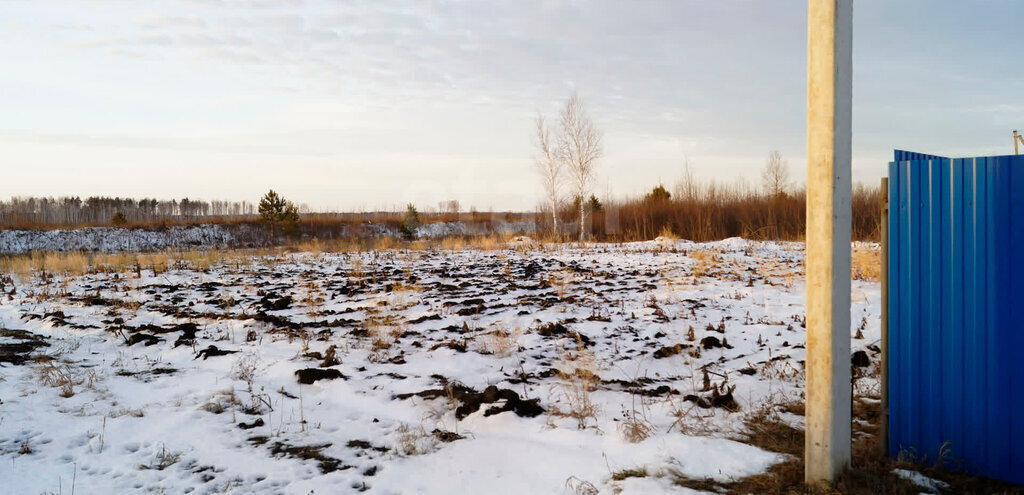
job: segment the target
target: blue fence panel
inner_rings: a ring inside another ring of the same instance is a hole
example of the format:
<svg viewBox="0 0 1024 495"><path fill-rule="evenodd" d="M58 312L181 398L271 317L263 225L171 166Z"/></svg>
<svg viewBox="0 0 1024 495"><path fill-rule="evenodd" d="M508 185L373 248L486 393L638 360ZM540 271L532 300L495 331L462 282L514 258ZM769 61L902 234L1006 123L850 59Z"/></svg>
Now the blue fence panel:
<svg viewBox="0 0 1024 495"><path fill-rule="evenodd" d="M894 162L889 164L889 301L889 447L893 456L905 451L930 461L940 461L947 467L1024 484L1024 298L1024 156L983 157L954 159L897 150Z"/></svg>

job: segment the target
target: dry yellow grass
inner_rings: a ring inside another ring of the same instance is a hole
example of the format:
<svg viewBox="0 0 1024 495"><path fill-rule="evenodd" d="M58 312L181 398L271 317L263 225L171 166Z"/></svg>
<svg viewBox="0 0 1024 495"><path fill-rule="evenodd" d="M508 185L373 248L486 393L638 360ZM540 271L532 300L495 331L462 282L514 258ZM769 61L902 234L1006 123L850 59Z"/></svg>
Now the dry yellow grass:
<svg viewBox="0 0 1024 495"><path fill-rule="evenodd" d="M880 281L881 277L880 251L871 246L858 243L854 245L851 255L851 275L854 280L875 281Z"/></svg>
<svg viewBox="0 0 1024 495"><path fill-rule="evenodd" d="M678 237L672 230L669 226L665 226L660 230L658 237L669 241L673 241L678 239Z"/></svg>
<svg viewBox="0 0 1024 495"><path fill-rule="evenodd" d="M380 251L392 249L395 247L395 240L392 238L387 236L376 238L374 245L374 249Z"/></svg>
<svg viewBox="0 0 1024 495"><path fill-rule="evenodd" d="M499 324L495 329L478 337L482 346L484 351L500 357L508 357L513 351L518 350L519 340L522 335L522 330L517 327L510 330Z"/></svg>
<svg viewBox="0 0 1024 495"><path fill-rule="evenodd" d="M692 270L692 274L697 277L701 277L709 275L712 270L717 268L721 262L721 257L712 251L708 250L697 249L690 252L689 257L695 260Z"/></svg>
<svg viewBox="0 0 1024 495"><path fill-rule="evenodd" d="M22 280L26 280L30 277L33 270L32 261L31 257L19 256L9 257L0 258L0 273L17 277Z"/></svg>
<svg viewBox="0 0 1024 495"><path fill-rule="evenodd" d="M560 383L556 388L556 405L551 408L552 415L572 418L576 420L578 429L586 429L592 421L596 425L599 407L592 398L592 392L596 389L600 379L597 374L598 368L595 356L586 349L581 339L577 336L575 350L563 350L560 362L557 367Z"/></svg>
<svg viewBox="0 0 1024 495"><path fill-rule="evenodd" d="M300 252L306 252L311 254L315 257L319 256L323 251L323 247L321 243L318 239L314 238L313 239L300 242L291 246L291 247Z"/></svg>
<svg viewBox="0 0 1024 495"><path fill-rule="evenodd" d="M449 236L440 240L439 244L441 249L453 251L460 251L466 249L467 245L466 239L460 236Z"/></svg>
<svg viewBox="0 0 1024 495"><path fill-rule="evenodd" d="M486 251L492 251L502 249L504 245L504 239L496 234L489 236L483 236L476 238L474 244L480 249Z"/></svg>

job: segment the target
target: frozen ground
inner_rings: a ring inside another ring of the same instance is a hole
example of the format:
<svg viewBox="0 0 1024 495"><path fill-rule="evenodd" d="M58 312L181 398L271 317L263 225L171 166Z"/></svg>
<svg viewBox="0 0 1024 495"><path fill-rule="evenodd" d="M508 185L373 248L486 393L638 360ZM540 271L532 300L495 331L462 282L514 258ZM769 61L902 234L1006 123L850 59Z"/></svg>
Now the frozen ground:
<svg viewBox="0 0 1024 495"><path fill-rule="evenodd" d="M400 251L293 255L234 261L206 272L181 269L160 273L95 274L73 279L5 280L0 293L0 493L163 493L567 493L585 481L604 493L695 493L672 484L673 474L726 481L762 472L783 457L743 443L743 417L764 406L801 398L804 331L803 245L728 240L701 245L684 241L496 251ZM865 352L872 368L877 357L879 284L853 281L853 349ZM799 426L803 417L788 414L786 419ZM857 387L878 386L868 376Z"/></svg>

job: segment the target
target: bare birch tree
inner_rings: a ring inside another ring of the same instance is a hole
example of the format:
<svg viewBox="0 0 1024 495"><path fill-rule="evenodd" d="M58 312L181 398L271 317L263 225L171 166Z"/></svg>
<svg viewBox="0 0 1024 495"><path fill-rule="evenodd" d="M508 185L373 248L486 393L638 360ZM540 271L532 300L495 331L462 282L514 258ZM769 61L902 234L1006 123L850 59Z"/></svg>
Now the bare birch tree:
<svg viewBox="0 0 1024 495"><path fill-rule="evenodd" d="M553 233L558 236L558 202L561 185L563 181L562 173L563 163L553 142L550 130L546 124L544 117L538 114L535 120L536 126L536 143L539 149L540 153L536 160L536 165L541 177L546 197L552 216Z"/></svg>
<svg viewBox="0 0 1024 495"><path fill-rule="evenodd" d="M762 185L766 194L773 198L781 197L790 186L790 182L788 165L779 151L775 150L770 152L766 162L765 167L762 171Z"/></svg>
<svg viewBox="0 0 1024 495"><path fill-rule="evenodd" d="M564 161L569 170L579 202L580 224L580 241L585 240L585 220L586 210L585 206L587 194L594 177L596 163L603 153L601 134L587 114L582 102L578 95L574 92L567 101L561 112L561 134L558 149L559 158Z"/></svg>

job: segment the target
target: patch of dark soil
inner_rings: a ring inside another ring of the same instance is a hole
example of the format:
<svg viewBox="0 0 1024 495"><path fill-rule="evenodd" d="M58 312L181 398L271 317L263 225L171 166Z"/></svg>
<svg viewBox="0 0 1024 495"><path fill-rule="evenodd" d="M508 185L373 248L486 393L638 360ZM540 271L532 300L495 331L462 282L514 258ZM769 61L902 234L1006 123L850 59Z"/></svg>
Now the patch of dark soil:
<svg viewBox="0 0 1024 495"><path fill-rule="evenodd" d="M130 336L127 340L127 345L130 346L134 345L138 343L142 343L146 346L154 345L164 340L153 335L142 333L135 333Z"/></svg>
<svg viewBox="0 0 1024 495"><path fill-rule="evenodd" d="M645 385L654 384L656 380L647 376L643 376L635 379L627 381L628 380L617 379L603 380L602 383L610 385L618 385L624 388L641 388Z"/></svg>
<svg viewBox="0 0 1024 495"><path fill-rule="evenodd" d="M473 389L457 383L447 384L444 389L430 389L415 393L399 394L394 397L403 400L413 396L417 396L429 399L440 397L450 397L461 403L456 410L456 418L462 419L478 411L485 404L491 404L504 400L504 405L488 407L483 416L489 416L508 411L514 412L520 417L534 417L543 413L544 409L539 404L539 399L532 399L524 400L514 391L507 389L499 389L495 386L489 386L482 392L477 392Z"/></svg>
<svg viewBox="0 0 1024 495"><path fill-rule="evenodd" d="M507 381L511 384L531 383L531 380L549 378L558 374L556 369L551 368L535 374L516 372L511 375L506 372L506 376L511 376Z"/></svg>
<svg viewBox="0 0 1024 495"><path fill-rule="evenodd" d="M60 325L68 325L67 318L63 311L57 310L58 311L48 312L44 313L43 318L45 320L49 320Z"/></svg>
<svg viewBox="0 0 1024 495"><path fill-rule="evenodd" d="M32 352L41 347L49 346L49 344L40 336L24 330L20 330L0 328L0 337L19 340L19 342L7 343L0 343L0 363L9 363L15 365L20 365L29 360Z"/></svg>
<svg viewBox="0 0 1024 495"><path fill-rule="evenodd" d="M275 442L271 447L271 454L276 457L281 456L305 460L313 460L318 461L318 465L323 475L331 472L353 468L354 466L344 464L340 459L328 456L322 453L323 450L331 446L331 443L303 446L294 446L286 444L282 442Z"/></svg>
<svg viewBox="0 0 1024 495"><path fill-rule="evenodd" d="M166 327L150 324L146 324L136 327L126 327L125 329L132 333L143 332L148 332L155 335L159 335L177 332L181 332L181 334L175 342L174 347L183 345L190 346L194 343L198 329L197 324L189 322L167 326ZM150 342L145 345L152 345Z"/></svg>
<svg viewBox="0 0 1024 495"><path fill-rule="evenodd" d="M487 307L481 304L476 306L466 307L461 309L456 312L457 315L464 316L469 316L476 315L482 312Z"/></svg>
<svg viewBox="0 0 1024 495"><path fill-rule="evenodd" d="M261 417L256 419L250 423L239 422L237 426L244 430L254 429L253 428L264 426L265 424Z"/></svg>
<svg viewBox="0 0 1024 495"><path fill-rule="evenodd" d="M170 375L176 373L178 370L174 368L155 368L151 370L132 371L123 369L117 371L115 375L122 376L129 376L138 378L144 382L148 382L151 381L153 376L166 375Z"/></svg>
<svg viewBox="0 0 1024 495"><path fill-rule="evenodd" d="M523 279L531 279L537 276L543 269L541 265L535 261L531 261L527 264L526 264L523 270Z"/></svg>
<svg viewBox="0 0 1024 495"><path fill-rule="evenodd" d="M408 321L409 324L417 324L422 323L428 321L437 321L442 319L441 315L434 314L430 315L425 315Z"/></svg>
<svg viewBox="0 0 1024 495"><path fill-rule="evenodd" d="M673 346L666 346L659 349L653 352L653 357L657 359L667 358L676 355L682 354L684 350L688 349L692 346L685 344L680 343Z"/></svg>
<svg viewBox="0 0 1024 495"><path fill-rule="evenodd" d="M262 311L251 316L251 320L267 323L278 329L286 329L295 330L301 328L301 325L292 321L285 317L274 315L270 315Z"/></svg>
<svg viewBox="0 0 1024 495"><path fill-rule="evenodd" d="M87 306L110 306L113 304L111 300L108 300L98 296L87 295L85 296L70 298L68 299L75 302L79 302Z"/></svg>
<svg viewBox="0 0 1024 495"><path fill-rule="evenodd" d="M312 384L319 380L346 379L348 378L336 369L309 368L307 369L297 370L295 373L300 384Z"/></svg>
<svg viewBox="0 0 1024 495"><path fill-rule="evenodd" d="M268 295L260 299L258 304L266 311L273 311L290 309L293 302L292 297L287 295L275 298Z"/></svg>
<svg viewBox="0 0 1024 495"><path fill-rule="evenodd" d="M724 340L720 340L716 337L712 336L707 336L701 340L701 344L704 349L708 350L716 348L721 348L732 349L733 347Z"/></svg>
<svg viewBox="0 0 1024 495"><path fill-rule="evenodd" d="M320 324L331 328L346 327L350 327L358 325L360 323L358 320L345 318L332 319L334 320L325 321Z"/></svg>
<svg viewBox="0 0 1024 495"><path fill-rule="evenodd" d="M585 347L590 347L593 343L591 339L585 335L568 329L565 325L565 323L575 322L575 318L561 322L553 322L540 325L536 330L539 335L546 337L566 337L580 342Z"/></svg>
<svg viewBox="0 0 1024 495"><path fill-rule="evenodd" d="M654 389L626 389L627 392L638 395L648 397L661 397L671 395L680 395L679 391L666 385L662 385Z"/></svg>
<svg viewBox="0 0 1024 495"><path fill-rule="evenodd" d="M212 344L205 349L199 351L194 359L198 359L201 357L205 360L210 357L214 357L227 355L237 353L237 350L222 350Z"/></svg>
<svg viewBox="0 0 1024 495"><path fill-rule="evenodd" d="M467 347L464 343L448 340L441 343L433 345L430 349L431 351L436 350L443 347L446 347L456 351L456 352L463 353L467 352Z"/></svg>
<svg viewBox="0 0 1024 495"><path fill-rule="evenodd" d="M387 453L390 449L386 447L380 446L374 446L369 442L365 440L351 440L347 442L346 446L353 449L370 450L382 453ZM355 455L359 456L362 454L357 454Z"/></svg>
<svg viewBox="0 0 1024 495"><path fill-rule="evenodd" d="M871 363L869 358L866 352L862 350L858 350L852 354L852 366L856 367L861 368L869 367Z"/></svg>
<svg viewBox="0 0 1024 495"><path fill-rule="evenodd" d="M559 322L553 322L549 323L543 324L536 329L539 335L546 337L555 337L567 334L569 331L566 326Z"/></svg>

